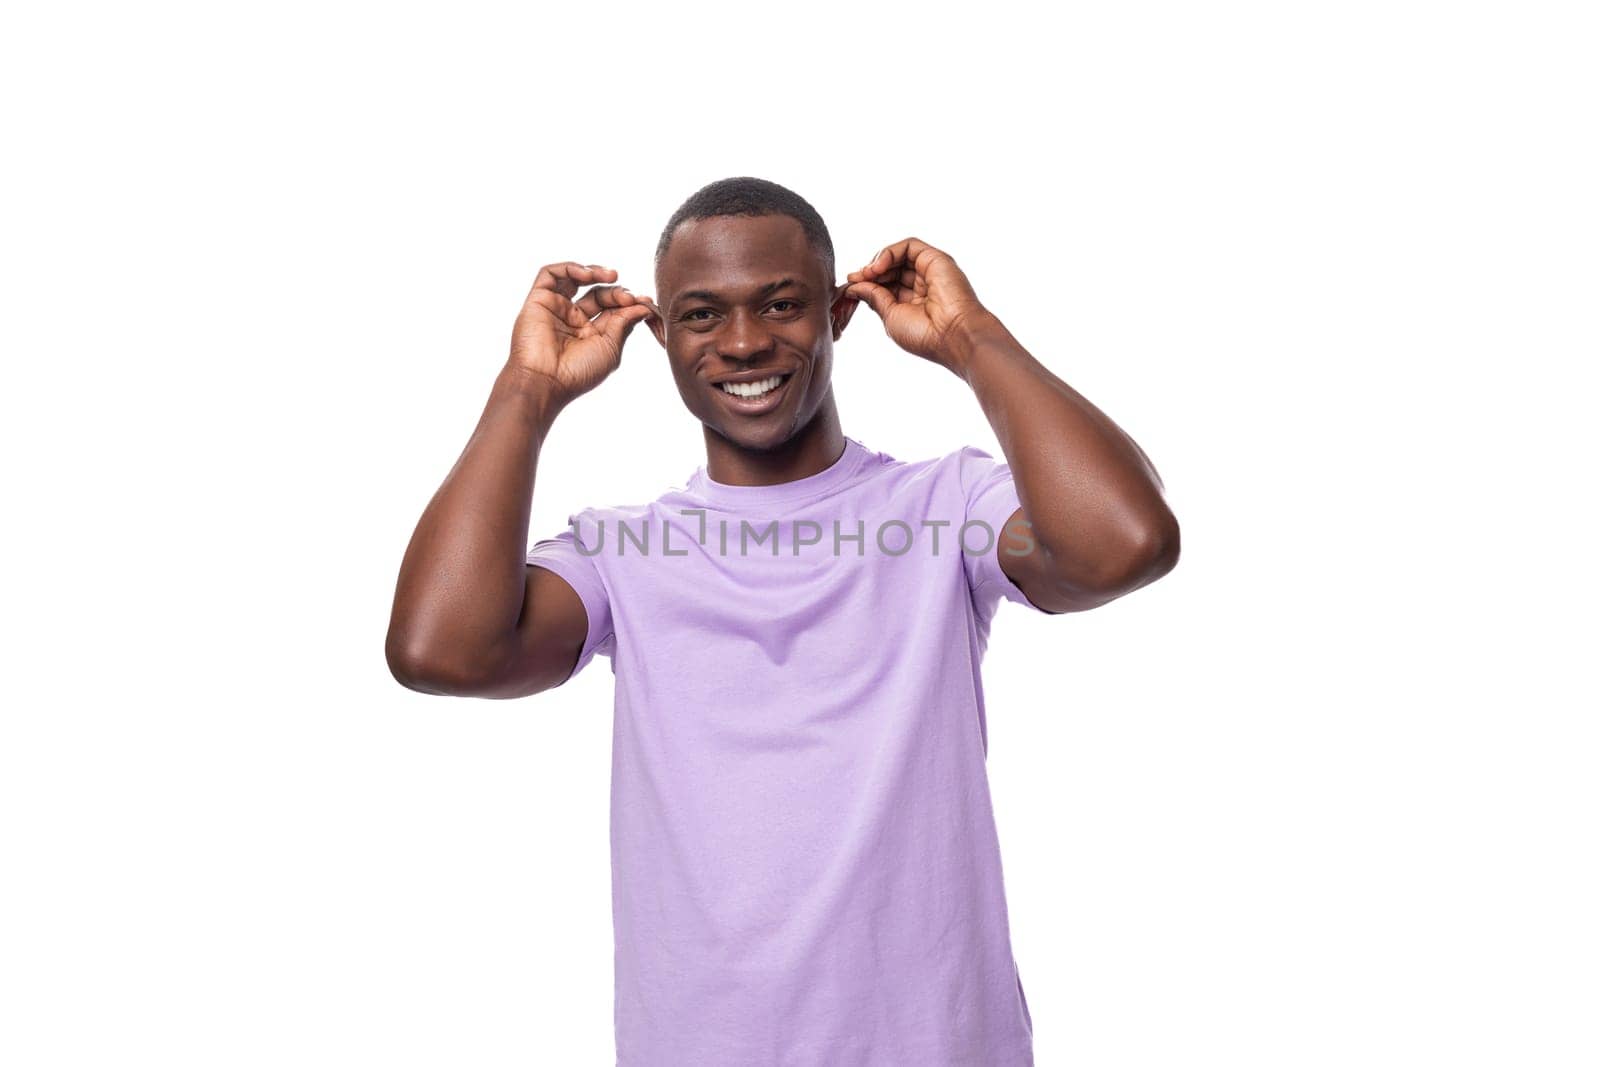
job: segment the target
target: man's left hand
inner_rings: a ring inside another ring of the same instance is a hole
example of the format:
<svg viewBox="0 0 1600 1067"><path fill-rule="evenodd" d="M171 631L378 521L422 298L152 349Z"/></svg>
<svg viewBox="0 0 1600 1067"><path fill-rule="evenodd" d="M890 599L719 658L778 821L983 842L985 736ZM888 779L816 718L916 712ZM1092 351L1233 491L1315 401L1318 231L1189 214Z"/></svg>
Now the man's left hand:
<svg viewBox="0 0 1600 1067"><path fill-rule="evenodd" d="M847 294L868 304L883 322L887 333L900 347L962 375L963 333L982 323L995 321L993 315L981 304L964 273L948 254L913 237L883 248L866 267L848 274Z"/></svg>

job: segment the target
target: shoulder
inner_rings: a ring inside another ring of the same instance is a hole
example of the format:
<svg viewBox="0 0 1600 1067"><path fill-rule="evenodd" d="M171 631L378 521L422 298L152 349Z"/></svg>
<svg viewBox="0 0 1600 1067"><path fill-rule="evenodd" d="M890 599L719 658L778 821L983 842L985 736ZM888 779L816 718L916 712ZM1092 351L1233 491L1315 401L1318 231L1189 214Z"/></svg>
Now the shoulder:
<svg viewBox="0 0 1600 1067"><path fill-rule="evenodd" d="M901 460L887 453L867 448L857 479L857 484L871 484L891 495L944 496L954 493L968 498L994 481L1009 477L1009 469L997 454L975 445L963 445L941 454L914 460Z"/></svg>
<svg viewBox="0 0 1600 1067"><path fill-rule="evenodd" d="M986 482L1008 472L1005 462L986 449L975 445L964 445L934 457L901 465L900 475L910 481L925 481L969 495L981 488Z"/></svg>

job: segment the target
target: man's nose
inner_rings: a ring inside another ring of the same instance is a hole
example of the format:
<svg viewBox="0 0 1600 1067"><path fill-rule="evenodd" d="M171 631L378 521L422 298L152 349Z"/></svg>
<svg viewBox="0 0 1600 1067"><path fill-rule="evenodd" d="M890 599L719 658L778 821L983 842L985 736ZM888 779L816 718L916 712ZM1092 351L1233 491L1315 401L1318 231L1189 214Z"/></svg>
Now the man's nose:
<svg viewBox="0 0 1600 1067"><path fill-rule="evenodd" d="M737 309L731 314L718 345L719 354L730 359L748 359L772 348L772 336L759 316L742 309Z"/></svg>

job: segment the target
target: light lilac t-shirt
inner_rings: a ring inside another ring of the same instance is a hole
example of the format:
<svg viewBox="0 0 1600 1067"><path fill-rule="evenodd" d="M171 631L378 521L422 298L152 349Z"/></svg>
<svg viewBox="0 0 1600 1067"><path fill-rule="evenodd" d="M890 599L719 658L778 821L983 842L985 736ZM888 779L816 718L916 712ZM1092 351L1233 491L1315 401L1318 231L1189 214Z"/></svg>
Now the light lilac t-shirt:
<svg viewBox="0 0 1600 1067"><path fill-rule="evenodd" d="M1001 598L1038 610L1001 569L997 552L1028 547L1003 527L1020 504L1009 467L974 446L921 462L902 462L848 437L841 459L814 476L752 488L713 482L702 468L651 503L580 511L558 535L535 542L527 561L562 575L585 603L589 629L574 675L598 654L610 658L615 680L611 821L617 1063L626 1067L1019 1067L1032 1064L1032 1023L1011 946L999 848L986 772L987 726L979 666Z"/></svg>

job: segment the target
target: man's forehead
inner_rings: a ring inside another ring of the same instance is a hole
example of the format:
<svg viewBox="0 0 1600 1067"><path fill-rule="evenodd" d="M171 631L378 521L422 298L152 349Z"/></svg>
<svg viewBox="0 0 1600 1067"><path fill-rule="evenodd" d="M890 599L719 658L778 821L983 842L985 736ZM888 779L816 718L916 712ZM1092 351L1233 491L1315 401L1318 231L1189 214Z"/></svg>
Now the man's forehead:
<svg viewBox="0 0 1600 1067"><path fill-rule="evenodd" d="M819 255L811 245L798 221L785 216L732 216L687 221L676 230L657 271L659 296L670 299L671 292L701 290L735 293L760 288L788 278L809 286L817 285L822 273Z"/></svg>

